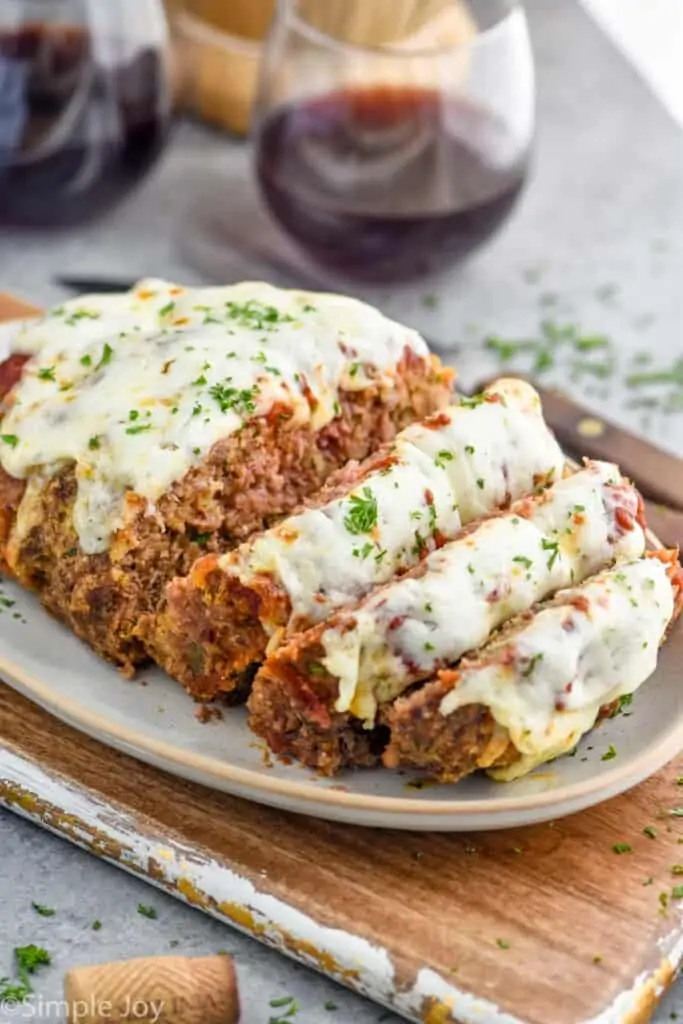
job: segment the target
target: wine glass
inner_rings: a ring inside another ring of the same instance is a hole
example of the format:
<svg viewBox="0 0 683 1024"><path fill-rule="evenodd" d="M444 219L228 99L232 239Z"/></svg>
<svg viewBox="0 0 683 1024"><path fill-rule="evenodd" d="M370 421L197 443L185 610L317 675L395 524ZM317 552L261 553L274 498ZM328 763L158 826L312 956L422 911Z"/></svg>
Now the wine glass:
<svg viewBox="0 0 683 1024"><path fill-rule="evenodd" d="M171 117L170 77L168 71L168 29L161 0L2 0L0 7L0 224L7 226L54 227L71 225L103 214L124 197L150 170L164 146Z"/></svg>
<svg viewBox="0 0 683 1024"><path fill-rule="evenodd" d="M415 278L456 263L493 235L508 217L524 185L534 129L535 96L533 64L525 13L515 0L365 0L280 0L265 50L255 117L255 167L261 193L275 220L306 255L343 276L369 282L391 282Z"/></svg>

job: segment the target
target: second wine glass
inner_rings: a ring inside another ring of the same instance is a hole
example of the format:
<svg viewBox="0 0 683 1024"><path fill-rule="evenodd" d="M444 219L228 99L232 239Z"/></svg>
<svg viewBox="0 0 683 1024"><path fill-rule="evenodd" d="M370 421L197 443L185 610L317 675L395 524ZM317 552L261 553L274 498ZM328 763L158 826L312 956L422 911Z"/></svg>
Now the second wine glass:
<svg viewBox="0 0 683 1024"><path fill-rule="evenodd" d="M495 233L511 212L525 180L534 123L534 81L532 57L524 12L515 0L475 0L466 8L462 0L374 0L330 0L325 5L309 0L280 0L266 48L255 125L256 172L265 201L280 226L312 260L347 277L369 282L391 282L419 277L457 262Z"/></svg>

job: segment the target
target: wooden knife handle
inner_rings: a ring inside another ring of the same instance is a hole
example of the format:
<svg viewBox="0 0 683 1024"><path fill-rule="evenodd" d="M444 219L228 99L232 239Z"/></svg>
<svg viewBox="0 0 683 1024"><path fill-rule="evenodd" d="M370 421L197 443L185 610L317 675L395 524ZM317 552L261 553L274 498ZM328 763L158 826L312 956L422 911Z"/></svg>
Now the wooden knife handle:
<svg viewBox="0 0 683 1024"><path fill-rule="evenodd" d="M683 461L630 432L606 420L593 410L581 405L559 392L539 386L535 380L530 380L541 397L546 421L567 453L617 463L626 476L632 479L645 497L674 509L683 510Z"/></svg>
<svg viewBox="0 0 683 1024"><path fill-rule="evenodd" d="M635 482L645 497L683 511L683 461L658 448L647 441L604 419L599 415L557 392L535 385L542 400L545 418L561 445L569 452L576 452L588 457L617 463L623 472Z"/></svg>

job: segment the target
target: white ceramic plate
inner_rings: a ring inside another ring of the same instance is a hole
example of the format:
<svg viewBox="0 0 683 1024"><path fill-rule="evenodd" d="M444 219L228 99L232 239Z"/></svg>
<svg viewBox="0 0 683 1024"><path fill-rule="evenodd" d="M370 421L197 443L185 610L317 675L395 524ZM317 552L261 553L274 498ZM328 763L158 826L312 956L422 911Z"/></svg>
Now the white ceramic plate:
<svg viewBox="0 0 683 1024"><path fill-rule="evenodd" d="M417 830L462 831L503 828L558 818L610 798L648 777L683 749L683 687L681 683L683 624L677 627L661 653L658 671L638 692L628 714L608 721L585 738L575 756L565 757L517 782L501 784L476 776L455 785L415 788L413 776L380 769L346 774L334 780L322 780L300 766L270 762L263 747L248 730L245 709L224 710L222 720L201 724L195 717L195 707L180 686L158 670L144 671L136 681L128 681L100 659L41 608L35 599L12 582L2 582L1 594L16 604L0 613L0 677L62 720L105 743L169 772L255 801L306 814L362 825ZM611 743L617 751L615 759L601 760Z"/></svg>

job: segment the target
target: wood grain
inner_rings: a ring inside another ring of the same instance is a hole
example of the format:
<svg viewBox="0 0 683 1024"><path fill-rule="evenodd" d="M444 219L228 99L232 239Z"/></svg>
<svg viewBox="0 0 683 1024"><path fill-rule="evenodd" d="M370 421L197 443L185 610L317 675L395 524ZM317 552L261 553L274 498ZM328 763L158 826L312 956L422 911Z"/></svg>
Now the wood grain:
<svg viewBox="0 0 683 1024"><path fill-rule="evenodd" d="M343 930L387 951L396 970L395 989L383 1001L402 1010L401 997L425 967L465 993L473 993L524 1024L577 1024L596 1018L639 980L629 1013L604 1019L632 1023L649 1020L659 987L669 984L678 955L672 951L683 930L679 905L671 898L663 908L659 898L678 880L670 870L682 857L683 821L668 814L683 796L675 780L683 764L673 765L627 795L552 825L478 835L410 834L370 830L304 818L249 803L178 780L106 748L62 724L0 684L0 801L115 863L134 867L127 844L107 838L111 821L124 822L132 847L179 849L193 863L215 865L216 892L203 891L189 879L171 877L167 857L153 856L138 870L151 881L360 990L368 991L355 975L294 935L268 931L267 923L225 897L220 877L236 874L324 927ZM51 777L76 787L81 804L89 795L101 811L95 828L71 808L60 808L10 781L2 765L9 754L31 761ZM409 1015L436 1024L467 1018L452 1015L447 999ZM619 855L612 851L614 843L629 843L633 852ZM484 1024L503 1022L492 1012L476 1018ZM655 840L642 833L648 825L657 828Z"/></svg>

